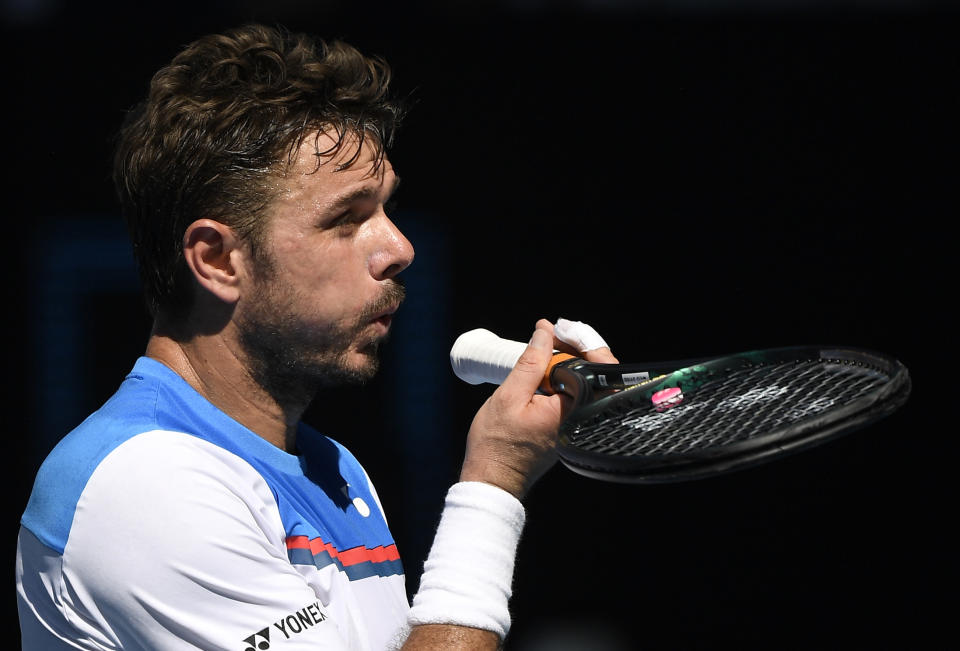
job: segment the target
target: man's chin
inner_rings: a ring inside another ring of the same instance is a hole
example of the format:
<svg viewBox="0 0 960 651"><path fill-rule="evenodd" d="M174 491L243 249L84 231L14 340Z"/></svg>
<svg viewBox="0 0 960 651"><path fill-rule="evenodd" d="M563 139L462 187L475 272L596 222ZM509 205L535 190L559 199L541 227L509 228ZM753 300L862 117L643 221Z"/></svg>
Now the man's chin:
<svg viewBox="0 0 960 651"><path fill-rule="evenodd" d="M376 375L379 370L380 362L378 354L378 347L377 343L373 343L357 351L351 351L347 360L345 360L344 368L348 373L358 379L359 383L365 383L371 380Z"/></svg>
<svg viewBox="0 0 960 651"><path fill-rule="evenodd" d="M369 383L375 376L379 368L379 363L376 356L367 356L359 353L351 352L348 356L343 356L335 363L326 363L322 365L313 367L306 373L302 374L298 382L301 387L310 388L311 395L323 390L363 386Z"/></svg>

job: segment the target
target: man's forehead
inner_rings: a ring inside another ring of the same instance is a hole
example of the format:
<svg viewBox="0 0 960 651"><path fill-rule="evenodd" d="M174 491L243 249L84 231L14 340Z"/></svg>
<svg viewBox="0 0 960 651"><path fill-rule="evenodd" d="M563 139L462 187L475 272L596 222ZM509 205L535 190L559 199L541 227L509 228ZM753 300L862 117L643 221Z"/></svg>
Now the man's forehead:
<svg viewBox="0 0 960 651"><path fill-rule="evenodd" d="M334 131L317 131L305 137L283 176L289 189L315 187L319 184L334 187L340 187L346 184L369 184L380 185L395 174L392 165L385 153L380 153L376 144L369 138L360 139L358 134L350 131L341 137Z"/></svg>
<svg viewBox="0 0 960 651"><path fill-rule="evenodd" d="M381 156L375 143L369 138L360 139L358 134L351 132L344 134L342 140L336 130L316 131L303 138L299 148L285 172L277 178L276 199L285 203L292 201L299 203L305 201L319 210L328 204L337 203L340 198L351 195L356 196L363 194L376 195L384 185L390 186L391 192L398 182L391 163L385 154Z"/></svg>
<svg viewBox="0 0 960 651"><path fill-rule="evenodd" d="M364 136L355 131L347 131L341 134L333 126L310 133L302 140L296 158L296 165L301 173L309 173L315 169L329 168L335 171L349 169L365 171L372 176L383 173L379 168L388 162L372 137Z"/></svg>

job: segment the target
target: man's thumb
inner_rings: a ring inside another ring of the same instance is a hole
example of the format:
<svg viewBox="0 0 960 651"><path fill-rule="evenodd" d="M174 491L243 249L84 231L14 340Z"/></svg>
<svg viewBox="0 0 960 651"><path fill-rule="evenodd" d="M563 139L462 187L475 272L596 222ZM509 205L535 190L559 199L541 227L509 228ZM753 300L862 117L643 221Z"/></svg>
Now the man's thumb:
<svg viewBox="0 0 960 651"><path fill-rule="evenodd" d="M521 392L526 395L534 395L543 380L553 353L553 334L544 329L537 328L534 333L527 347L502 385L503 391L512 393Z"/></svg>

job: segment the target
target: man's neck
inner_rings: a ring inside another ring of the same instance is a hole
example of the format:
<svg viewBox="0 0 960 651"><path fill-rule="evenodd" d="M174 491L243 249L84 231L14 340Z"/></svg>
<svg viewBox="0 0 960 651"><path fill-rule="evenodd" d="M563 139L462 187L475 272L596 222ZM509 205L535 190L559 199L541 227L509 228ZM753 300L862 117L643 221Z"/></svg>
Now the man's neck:
<svg viewBox="0 0 960 651"><path fill-rule="evenodd" d="M307 405L282 405L254 380L234 341L224 332L211 335L195 335L185 340L155 332L150 336L145 355L162 363L178 374L200 394L232 418L276 446L295 454L297 425Z"/></svg>

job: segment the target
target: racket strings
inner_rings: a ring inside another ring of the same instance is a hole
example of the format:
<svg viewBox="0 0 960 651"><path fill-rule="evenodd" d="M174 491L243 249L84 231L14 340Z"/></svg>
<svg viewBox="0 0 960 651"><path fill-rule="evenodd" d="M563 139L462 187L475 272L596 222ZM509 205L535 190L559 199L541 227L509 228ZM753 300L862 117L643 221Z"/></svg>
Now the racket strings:
<svg viewBox="0 0 960 651"><path fill-rule="evenodd" d="M610 401L610 408L568 433L569 444L583 450L621 456L639 456L675 454L733 445L771 432L781 427L799 422L867 395L891 379L886 374L857 363L817 359L770 365L757 365L707 377L706 382L676 404L658 407L647 400L624 393L621 398Z"/></svg>

